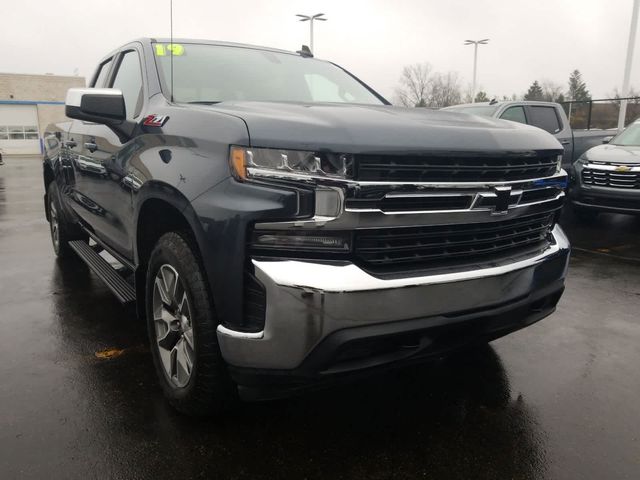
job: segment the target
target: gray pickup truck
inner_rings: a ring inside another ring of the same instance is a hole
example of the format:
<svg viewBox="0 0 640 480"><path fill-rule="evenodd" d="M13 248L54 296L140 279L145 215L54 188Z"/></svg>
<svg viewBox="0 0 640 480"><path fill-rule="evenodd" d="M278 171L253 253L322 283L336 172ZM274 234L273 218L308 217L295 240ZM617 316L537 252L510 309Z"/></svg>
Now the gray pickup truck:
<svg viewBox="0 0 640 480"><path fill-rule="evenodd" d="M564 110L560 104L551 102L529 101L509 101L497 102L493 101L470 104L463 104L445 108L441 110L453 111L507 120L535 126L544 130L554 135L562 145L564 149L562 165L567 171L571 173L573 163L587 150L602 143L605 138L616 134L616 130L572 130Z"/></svg>

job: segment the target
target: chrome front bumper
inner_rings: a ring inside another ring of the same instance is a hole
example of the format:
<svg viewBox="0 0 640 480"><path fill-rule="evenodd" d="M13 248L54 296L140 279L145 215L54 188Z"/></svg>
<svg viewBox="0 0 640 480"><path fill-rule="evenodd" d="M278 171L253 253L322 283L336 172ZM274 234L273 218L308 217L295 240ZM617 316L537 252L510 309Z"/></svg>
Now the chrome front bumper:
<svg viewBox="0 0 640 480"><path fill-rule="evenodd" d="M556 226L552 232L554 240L549 248L539 255L514 263L476 270L405 278L384 279L373 276L352 263L320 263L308 261L252 259L256 276L265 285L267 302L265 329L260 333L245 333L231 330L221 325L218 329L218 339L223 357L233 367L260 369L292 370L298 367L320 342L329 335L343 329L432 317L485 309L527 297L546 286L563 281L566 274L570 249L568 240L560 227Z"/></svg>

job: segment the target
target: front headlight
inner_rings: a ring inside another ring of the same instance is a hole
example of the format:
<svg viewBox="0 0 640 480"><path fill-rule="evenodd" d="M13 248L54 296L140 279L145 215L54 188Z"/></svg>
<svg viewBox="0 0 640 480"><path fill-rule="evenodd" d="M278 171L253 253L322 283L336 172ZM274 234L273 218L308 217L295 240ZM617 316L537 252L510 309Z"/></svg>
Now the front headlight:
<svg viewBox="0 0 640 480"><path fill-rule="evenodd" d="M338 154L327 152L319 152L240 147L232 146L230 152L230 162L232 171L235 177L241 180L257 177L285 178L294 179L319 178L331 178L342 179L353 178L353 156L346 154Z"/></svg>

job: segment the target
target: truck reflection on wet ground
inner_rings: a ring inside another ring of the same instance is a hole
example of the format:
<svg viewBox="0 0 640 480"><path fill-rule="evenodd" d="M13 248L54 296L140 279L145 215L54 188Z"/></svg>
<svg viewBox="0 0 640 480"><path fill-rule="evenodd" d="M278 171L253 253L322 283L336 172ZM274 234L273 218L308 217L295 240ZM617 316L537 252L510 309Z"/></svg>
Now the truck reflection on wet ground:
<svg viewBox="0 0 640 480"><path fill-rule="evenodd" d="M508 474L510 478L529 478L545 471L544 436L525 398L511 391L502 361L493 348L485 347L427 365L386 374L285 400L242 405L223 419L188 419L172 411L162 399L145 345L146 333L133 317L127 326L115 310L108 307L90 316L84 314L93 302L76 295L57 295L54 302L58 329L66 350L74 350L83 359L76 363L71 374L76 380L77 395L85 405L79 413L110 448L118 445L119 475L147 472L150 478L164 471L191 478L201 473L258 478L351 478L385 478L400 469L410 476L435 475L442 478L455 471L464 478L473 478L479 465L485 465L488 476ZM100 346L106 337L122 348L122 354L108 361L91 358L91 351L73 345L78 338ZM70 269L52 281L58 289L75 293L77 288L88 283L78 279L78 271ZM159 455L152 451L157 448L170 450L170 455ZM178 468L174 457L191 459Z"/></svg>

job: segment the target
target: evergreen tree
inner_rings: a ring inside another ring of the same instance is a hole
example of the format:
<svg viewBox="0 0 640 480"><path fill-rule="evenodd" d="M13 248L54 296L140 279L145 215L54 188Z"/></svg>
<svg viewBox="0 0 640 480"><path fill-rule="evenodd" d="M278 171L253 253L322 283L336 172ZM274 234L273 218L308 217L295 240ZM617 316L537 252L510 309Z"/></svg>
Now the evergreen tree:
<svg viewBox="0 0 640 480"><path fill-rule="evenodd" d="M475 99L475 103L482 102L487 102L489 101L489 97L487 96L486 92L482 91L479 91L476 95Z"/></svg>
<svg viewBox="0 0 640 480"><path fill-rule="evenodd" d="M527 92L524 96L524 100L542 101L544 99L544 95L543 90L538 81L536 79L529 88Z"/></svg>
<svg viewBox="0 0 640 480"><path fill-rule="evenodd" d="M591 100L591 96L589 92L586 87L586 83L582 79L581 73L576 69L570 74L569 81L569 89L567 93L568 100L573 101L586 101Z"/></svg>

